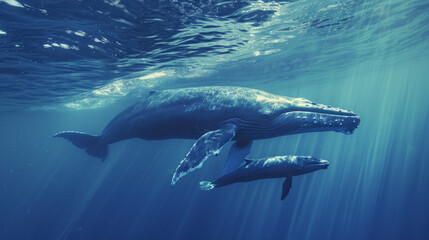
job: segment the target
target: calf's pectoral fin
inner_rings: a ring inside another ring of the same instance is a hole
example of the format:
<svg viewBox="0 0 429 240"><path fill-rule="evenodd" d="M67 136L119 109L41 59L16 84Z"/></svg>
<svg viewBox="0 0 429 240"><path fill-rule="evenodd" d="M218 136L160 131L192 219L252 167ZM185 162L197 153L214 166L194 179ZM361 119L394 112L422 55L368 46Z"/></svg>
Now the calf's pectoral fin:
<svg viewBox="0 0 429 240"><path fill-rule="evenodd" d="M244 162L245 158L250 152L253 141L251 140L247 140L249 141L236 141L231 147L224 167L221 174L222 176L227 174L233 171L239 167Z"/></svg>
<svg viewBox="0 0 429 240"><path fill-rule="evenodd" d="M216 187L217 186L213 183L209 181L200 181L199 184L200 190L204 190L205 191L210 190Z"/></svg>
<svg viewBox="0 0 429 240"><path fill-rule="evenodd" d="M177 182L177 181L189 173L201 167L205 160L206 160L211 156L218 154L224 145L230 141L235 135L237 126L233 124L227 124L219 129L212 131L208 132L198 139L185 157L180 163L175 172L172 179L171 184L173 187Z"/></svg>
<svg viewBox="0 0 429 240"><path fill-rule="evenodd" d="M281 200L284 200L289 193L292 186L292 176L288 176L283 183L282 191Z"/></svg>

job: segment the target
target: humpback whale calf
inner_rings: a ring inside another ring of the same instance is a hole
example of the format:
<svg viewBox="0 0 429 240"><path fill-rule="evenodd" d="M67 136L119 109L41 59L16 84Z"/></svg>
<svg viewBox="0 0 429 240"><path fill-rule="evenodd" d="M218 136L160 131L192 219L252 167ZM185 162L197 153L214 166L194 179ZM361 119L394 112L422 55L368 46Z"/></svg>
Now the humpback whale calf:
<svg viewBox="0 0 429 240"><path fill-rule="evenodd" d="M172 178L171 184L175 185L177 181L190 172L201 167L204 161L210 157L219 153L222 148L230 141L235 141L231 148L223 171L229 171L236 168L243 162L251 147L253 140L271 138L286 135L310 132L333 131L350 134L359 126L360 119L354 112L315 103L303 98L293 98L271 94L260 90L240 87L227 87L216 86L212 87L200 87L155 91L151 91L147 97L137 102L116 116L105 128L101 134L97 136L75 131L66 131L57 133L53 136L64 138L72 142L76 147L84 149L90 155L105 160L108 154L108 145L123 140L131 138L139 138L147 140L172 139L198 139L185 157L179 164Z"/></svg>
<svg viewBox="0 0 429 240"><path fill-rule="evenodd" d="M326 169L329 165L328 161L315 158L308 156L278 156L274 157L254 160L245 159L238 168L229 172L225 172L221 177L213 182L205 181L200 182L200 190L209 190L238 182L245 182L268 178L286 178L284 182L283 181L281 200L282 200L287 196L292 186L292 177L316 171L322 169Z"/></svg>

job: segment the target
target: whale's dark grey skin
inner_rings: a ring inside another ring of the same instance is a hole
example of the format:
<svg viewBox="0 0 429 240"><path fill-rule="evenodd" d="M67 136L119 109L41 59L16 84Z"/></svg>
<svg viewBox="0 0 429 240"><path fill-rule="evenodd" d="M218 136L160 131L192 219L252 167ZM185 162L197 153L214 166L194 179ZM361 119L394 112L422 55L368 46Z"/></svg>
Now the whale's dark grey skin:
<svg viewBox="0 0 429 240"><path fill-rule="evenodd" d="M238 87L197 87L157 91L153 91L147 97L131 106L116 116L106 127L100 136L95 136L80 132L68 131L58 133L53 137L62 137L72 142L75 146L85 149L88 154L95 156L104 160L108 154L108 145L123 140L131 138L139 138L148 140L163 139L198 139L177 168L172 179L172 186L185 175L194 170L201 167L204 161L211 156L218 154L222 147L231 140L236 141L231 149L225 165L224 171L230 170L239 166L249 152L253 140L271 138L286 135L310 132L333 131L351 134L359 124L360 118L353 112L315 103L305 99L280 96L254 89Z"/></svg>
<svg viewBox="0 0 429 240"><path fill-rule="evenodd" d="M225 173L218 179L213 182L204 181L200 182L200 189L203 190L212 190L211 189L239 182L245 182L269 178L286 178L283 184L281 199L282 200L287 196L292 186L292 177L316 171L322 169L327 169L329 165L328 161L315 158L308 156L278 156L274 157L255 160L245 160L239 167L234 170Z"/></svg>

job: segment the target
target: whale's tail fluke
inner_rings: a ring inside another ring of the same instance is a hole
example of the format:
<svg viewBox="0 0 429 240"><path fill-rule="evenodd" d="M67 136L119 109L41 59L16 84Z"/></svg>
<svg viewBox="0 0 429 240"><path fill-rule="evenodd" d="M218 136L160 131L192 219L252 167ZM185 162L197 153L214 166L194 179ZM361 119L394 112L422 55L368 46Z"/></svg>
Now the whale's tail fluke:
<svg viewBox="0 0 429 240"><path fill-rule="evenodd" d="M199 182L200 191L201 190L210 190L216 187L216 184L213 183L209 181L203 181Z"/></svg>
<svg viewBox="0 0 429 240"><path fill-rule="evenodd" d="M56 134L52 137L61 137L68 140L73 143L76 147L80 148L85 149L86 153L92 156L99 158L103 161L107 158L108 152L108 146L104 144L100 144L100 137L76 131L64 131Z"/></svg>

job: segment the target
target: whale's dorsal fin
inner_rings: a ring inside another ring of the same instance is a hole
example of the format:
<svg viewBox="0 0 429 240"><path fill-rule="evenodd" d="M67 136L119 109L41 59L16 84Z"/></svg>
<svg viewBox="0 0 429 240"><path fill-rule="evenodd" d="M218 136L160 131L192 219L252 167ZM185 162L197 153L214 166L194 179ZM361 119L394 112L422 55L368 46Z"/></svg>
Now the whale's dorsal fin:
<svg viewBox="0 0 429 240"><path fill-rule="evenodd" d="M174 174L170 185L174 185L178 180L196 169L201 167L205 160L207 160L210 156L217 155L225 144L227 144L235 135L237 126L233 124L227 124L219 129L212 131L208 132L202 136L197 140L183 160L181 161Z"/></svg>
<svg viewBox="0 0 429 240"><path fill-rule="evenodd" d="M288 176L283 183L282 190L281 200L284 200L289 193L292 186L292 176Z"/></svg>
<svg viewBox="0 0 429 240"><path fill-rule="evenodd" d="M250 141L236 141L230 150L224 167L221 174L223 176L229 173L230 173L236 169L246 160L245 158L250 152L253 140L248 140Z"/></svg>

